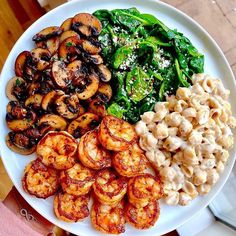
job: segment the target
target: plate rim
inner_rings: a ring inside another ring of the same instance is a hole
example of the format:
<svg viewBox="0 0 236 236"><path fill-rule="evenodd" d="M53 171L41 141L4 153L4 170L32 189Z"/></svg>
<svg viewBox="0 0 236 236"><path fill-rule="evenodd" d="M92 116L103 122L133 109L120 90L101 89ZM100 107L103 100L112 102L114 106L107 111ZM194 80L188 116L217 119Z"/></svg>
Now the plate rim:
<svg viewBox="0 0 236 236"><path fill-rule="evenodd" d="M236 89L236 84L235 77L229 63L224 54L222 50L211 35L197 22L185 13L173 6L164 2L157 0L145 0L150 3L162 5L169 9L169 10L177 12L179 15L192 24L202 33L207 36L208 40L212 43L214 47L220 55L222 59L227 67L229 74L233 79L233 84ZM2 71L5 71L8 63L11 57L11 54L15 51L18 41L20 41L22 37L33 29L38 22L47 16L53 15L55 11L57 11L62 8L66 5L73 5L77 3L83 2L85 0L74 0L65 3L53 9L49 12L42 16L33 23L18 39L15 43L8 55L1 72L0 79L0 86L3 86L3 75ZM233 167L235 163L236 156L236 152L234 149L234 156L232 156L232 165L227 173L225 173L225 179L219 188L215 191L214 195L203 204L202 207L189 217L185 217L182 222L171 227L166 231L160 232L163 234L171 231L176 229L190 220L195 216L203 209L208 206L210 202L214 200L217 195L222 189L228 179ZM10 170L9 170L4 158L2 158L2 151L0 145L0 157L6 170L8 175L16 188L21 195L28 203L32 207L41 215L52 223L52 224L57 225L52 219L47 219L47 213L39 211L41 210L34 206L27 197L26 193L20 188L16 184ZM69 228L70 227L62 226L61 225L57 226L67 231L71 232ZM125 1L132 3L135 7L135 1L129 0ZM82 235L86 236L83 233ZM100 0L101 2L104 0Z"/></svg>

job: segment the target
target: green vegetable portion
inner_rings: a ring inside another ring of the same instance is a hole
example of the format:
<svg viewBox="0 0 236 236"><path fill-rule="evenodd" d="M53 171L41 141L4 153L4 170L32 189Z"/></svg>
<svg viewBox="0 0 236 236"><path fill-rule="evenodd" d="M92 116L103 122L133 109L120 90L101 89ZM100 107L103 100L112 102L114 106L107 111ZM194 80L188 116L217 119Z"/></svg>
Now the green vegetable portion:
<svg viewBox="0 0 236 236"><path fill-rule="evenodd" d="M107 110L109 114L122 118L132 123L137 122L145 111L152 110L156 102L164 100L167 95L175 93L176 89L181 86L188 87L191 83L190 78L195 73L200 73L204 71L204 57L183 34L174 29L170 29L153 15L140 13L135 7L129 9L99 10L93 13L101 22L103 26L99 39L102 45L102 55L106 64L112 73L112 84L114 96L108 105Z"/></svg>

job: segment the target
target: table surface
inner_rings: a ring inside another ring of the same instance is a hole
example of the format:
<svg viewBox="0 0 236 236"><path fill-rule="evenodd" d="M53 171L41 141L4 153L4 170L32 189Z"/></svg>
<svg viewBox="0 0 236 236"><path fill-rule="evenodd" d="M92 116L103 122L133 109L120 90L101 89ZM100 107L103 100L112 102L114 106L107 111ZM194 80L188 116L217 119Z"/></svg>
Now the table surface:
<svg viewBox="0 0 236 236"><path fill-rule="evenodd" d="M236 77L236 0L165 0L163 1L181 10L190 16L204 27L216 41L223 51L227 58ZM16 41L26 28L41 16L45 11L40 8L36 0L0 0L0 25L1 23L0 32L0 71L9 52ZM4 169L2 162L0 161L0 199L4 199L11 188L12 184ZM174 233L169 235L175 235ZM54 5L55 7L55 0Z"/></svg>

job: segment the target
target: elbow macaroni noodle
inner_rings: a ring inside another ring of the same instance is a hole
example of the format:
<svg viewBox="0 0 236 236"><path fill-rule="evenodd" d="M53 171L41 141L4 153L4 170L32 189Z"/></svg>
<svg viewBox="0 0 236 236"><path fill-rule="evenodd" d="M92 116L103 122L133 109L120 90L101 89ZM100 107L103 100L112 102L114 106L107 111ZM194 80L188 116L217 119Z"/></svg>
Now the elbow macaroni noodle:
<svg viewBox="0 0 236 236"><path fill-rule="evenodd" d="M230 103L227 100L229 96L229 90L225 89L221 81L204 74L197 74L192 76L193 85L188 88L184 88L180 87L176 92L176 96L172 95L166 98L167 102L157 102L154 108L154 111L146 112L141 116L141 120L135 126L137 134L140 136L140 147L146 151L147 157L153 165L159 172L164 184L165 202L170 205L188 205L196 196L207 194L218 180L225 167L225 164L229 157L228 149L232 147L234 142L234 138L231 129L236 127L236 120L232 115Z"/></svg>

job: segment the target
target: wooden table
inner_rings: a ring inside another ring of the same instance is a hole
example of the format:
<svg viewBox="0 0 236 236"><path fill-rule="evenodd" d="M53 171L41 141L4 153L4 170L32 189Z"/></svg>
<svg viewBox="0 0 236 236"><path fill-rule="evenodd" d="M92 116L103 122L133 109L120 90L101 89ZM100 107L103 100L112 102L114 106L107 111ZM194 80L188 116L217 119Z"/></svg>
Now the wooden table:
<svg viewBox="0 0 236 236"><path fill-rule="evenodd" d="M231 66L235 76L236 76L236 0L162 0L186 13L203 26L217 42L225 54ZM28 26L41 16L45 11L40 8L36 0L0 0L0 71L8 54L15 42ZM4 199L6 195L11 188L12 184L3 167L1 160L0 161L0 199ZM167 235L176 235L176 231Z"/></svg>

